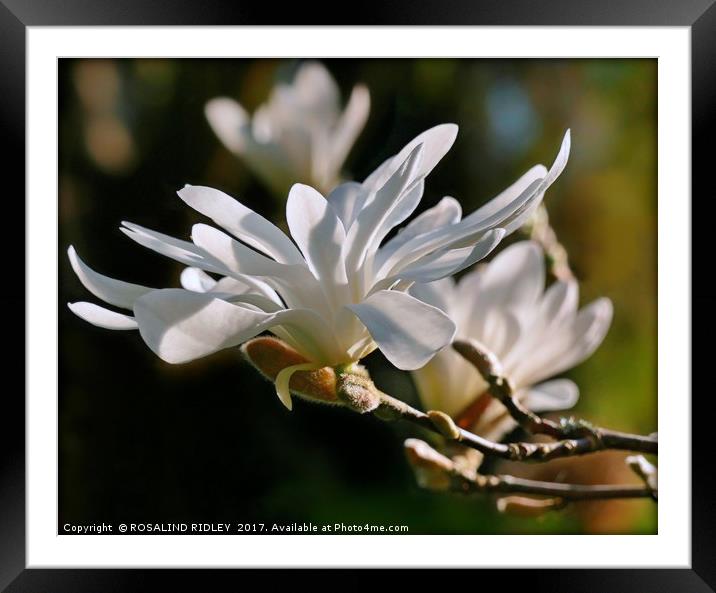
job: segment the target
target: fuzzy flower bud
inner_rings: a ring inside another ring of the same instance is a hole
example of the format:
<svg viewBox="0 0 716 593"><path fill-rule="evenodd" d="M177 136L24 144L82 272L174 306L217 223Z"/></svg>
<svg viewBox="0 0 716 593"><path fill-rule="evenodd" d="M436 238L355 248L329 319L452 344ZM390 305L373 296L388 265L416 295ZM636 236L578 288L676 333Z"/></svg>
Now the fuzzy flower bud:
<svg viewBox="0 0 716 593"><path fill-rule="evenodd" d="M559 498L552 498L540 499L523 496L508 496L497 499L497 508L500 513L511 514L523 517L537 517L551 510L558 510L564 506L564 501Z"/></svg>
<svg viewBox="0 0 716 593"><path fill-rule="evenodd" d="M269 380L276 383L281 401L291 410L290 398L280 392L278 384L281 374L288 370L295 369L287 379L287 386L290 392L311 401L329 404L342 404L337 395L335 370L330 367L324 367L311 370L302 370L308 363L307 359L280 339L268 336L261 336L248 341L241 346L241 350L245 358Z"/></svg>
<svg viewBox="0 0 716 593"><path fill-rule="evenodd" d="M421 487L437 491L444 491L449 489L451 480L449 473L452 468L452 461L439 453L422 440L412 438L405 441L404 446L406 457L413 470L416 480Z"/></svg>

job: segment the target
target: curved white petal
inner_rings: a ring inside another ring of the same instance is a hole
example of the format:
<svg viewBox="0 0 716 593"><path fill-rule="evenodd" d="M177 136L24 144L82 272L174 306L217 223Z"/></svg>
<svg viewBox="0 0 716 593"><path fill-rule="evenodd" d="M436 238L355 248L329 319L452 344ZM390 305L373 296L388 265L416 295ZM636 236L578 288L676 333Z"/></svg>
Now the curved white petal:
<svg viewBox="0 0 716 593"><path fill-rule="evenodd" d="M368 89L362 85L356 85L353 90L346 106L337 123L330 142L330 153L331 157L330 166L333 171L339 171L348 155L356 139L365 125L370 109L370 95Z"/></svg>
<svg viewBox="0 0 716 593"><path fill-rule="evenodd" d="M530 373L532 368L544 370L544 363L540 360L535 360L535 352L542 353L558 345L563 336L576 316L578 304L578 285L575 280L568 281L557 281L548 288L537 305L521 308L516 312L524 326L524 331L522 339L506 356L502 362L506 368L510 368L515 374L516 378Z"/></svg>
<svg viewBox="0 0 716 593"><path fill-rule="evenodd" d="M519 339L521 335L521 328L517 319L509 310L493 308L486 311L479 329L473 324L468 321L468 337L475 336L480 336L479 341L497 356L498 360L502 361L506 355Z"/></svg>
<svg viewBox="0 0 716 593"><path fill-rule="evenodd" d="M544 189L548 188L559 176L563 171L567 164L571 148L571 130L568 129L565 134L557 156L545 178L542 183Z"/></svg>
<svg viewBox="0 0 716 593"><path fill-rule="evenodd" d="M447 314L450 315L452 297L455 290L455 282L453 278L449 276L430 283L416 283L410 288L409 293L416 298L421 301L438 308Z"/></svg>
<svg viewBox="0 0 716 593"><path fill-rule="evenodd" d="M96 326L113 330L128 330L137 329L137 323L133 317L112 311L89 302L77 302L75 303L68 303L68 308L76 315L82 319Z"/></svg>
<svg viewBox="0 0 716 593"><path fill-rule="evenodd" d="M246 148L244 129L249 123L249 116L240 104L232 99L224 97L219 97L208 102L205 107L205 114L210 125L217 136L228 149L235 153L241 154Z"/></svg>
<svg viewBox="0 0 716 593"><path fill-rule="evenodd" d="M218 282L201 269L193 267L187 267L182 272L180 278L181 286L187 290L203 293L210 291L215 287Z"/></svg>
<svg viewBox="0 0 716 593"><path fill-rule="evenodd" d="M545 282L544 256L540 247L534 241L522 241L509 246L498 254L486 267L481 277L480 286L481 306L486 307L494 306L509 307L532 307L543 293Z"/></svg>
<svg viewBox="0 0 716 593"><path fill-rule="evenodd" d="M281 370L276 377L275 382L275 386L277 394L280 400L290 412L292 409L292 401L289 386L291 377L295 372L302 371L312 371L320 369L321 365L314 363L302 363L287 367Z"/></svg>
<svg viewBox="0 0 716 593"><path fill-rule="evenodd" d="M542 412L564 410L568 409L574 406L579 398L579 388L575 383L567 379L558 379L542 383L530 388L525 401L526 406L531 410L535 412Z"/></svg>
<svg viewBox="0 0 716 593"><path fill-rule="evenodd" d="M287 222L292 235L304 256L311 270L322 286L325 292L335 301L336 297L346 294L348 282L341 250L346 239L345 228L333 209L322 195L310 186L295 184L290 190L286 207Z"/></svg>
<svg viewBox="0 0 716 593"><path fill-rule="evenodd" d="M574 346L566 357L565 362L568 366L553 372L560 372L565 369L573 367L587 359L597 349L604 339L611 324L613 316L613 306L609 298L599 298L582 309L577 315L573 331L575 335Z"/></svg>
<svg viewBox="0 0 716 593"><path fill-rule="evenodd" d="M613 308L610 300L606 298L600 298L583 308L570 323L545 336L545 343L543 347L534 353L525 369L520 369L520 384L532 384L571 368L582 362L591 355L602 342L610 326L613 313Z"/></svg>
<svg viewBox="0 0 716 593"><path fill-rule="evenodd" d="M455 274L487 256L499 243L504 235L504 229L494 229L485 233L485 235L471 247L442 250L435 252L416 261L396 273L394 276L402 279L424 283L431 282L447 276Z"/></svg>
<svg viewBox="0 0 716 593"><path fill-rule="evenodd" d="M165 289L149 293L135 303L134 311L141 336L150 348L162 359L173 364L187 362L228 347L235 346L263 331L274 316L266 313L231 304L212 295L177 289Z"/></svg>
<svg viewBox="0 0 716 593"><path fill-rule="evenodd" d="M219 261L212 257L204 250L191 243L125 221L120 229L128 237L139 244L160 254L191 267L197 267L205 270L222 274L229 272Z"/></svg>
<svg viewBox="0 0 716 593"><path fill-rule="evenodd" d="M335 187L327 196L327 200L341 221L346 231L350 228L360 210L365 193L361 184L356 182L346 182Z"/></svg>
<svg viewBox="0 0 716 593"><path fill-rule="evenodd" d="M423 179L422 178L410 185L409 189L404 192L385 218L375 234L372 251L376 251L383 240L393 228L405 221L415 210L419 204L423 196L425 183Z"/></svg>
<svg viewBox="0 0 716 593"><path fill-rule="evenodd" d="M376 258L376 267L380 268L395 251L410 240L433 229L455 224L461 219L462 210L458 201L451 197L444 197L437 205L425 211L415 218L405 227L399 230L396 236L391 239L379 249Z"/></svg>
<svg viewBox="0 0 716 593"><path fill-rule="evenodd" d="M409 194L408 190L416 177L415 173L423 154L423 145L417 144L391 176L377 191L373 200L364 202L361 210L349 231L344 246L344 255L346 263L346 270L349 276L356 276L366 259L372 255L377 250L386 230L386 222L403 197Z"/></svg>
<svg viewBox="0 0 716 593"><path fill-rule="evenodd" d="M257 279L251 278L250 284L243 280L246 277L242 275L241 280L234 277L228 276L220 279L210 291L236 295L256 294L256 296L261 296L272 303L277 306L281 305L280 299L270 287Z"/></svg>
<svg viewBox="0 0 716 593"><path fill-rule="evenodd" d="M318 114L332 114L337 110L340 96L339 88L327 69L320 62L310 61L302 64L296 72L291 89L302 106Z"/></svg>
<svg viewBox="0 0 716 593"><path fill-rule="evenodd" d="M301 255L289 238L277 227L267 220L228 195L218 190L208 187L187 185L177 192L180 198L190 206L211 219L241 240L271 256L277 261L282 263L299 264L305 263Z"/></svg>
<svg viewBox="0 0 716 593"><path fill-rule="evenodd" d="M396 155L388 159L371 174L364 182L364 186L372 190L376 190L384 184L401 166L416 147L422 144L424 152L420 165L414 173L415 178L426 177L451 148L457 136L458 126L454 124L442 124L427 130L416 137L410 142Z"/></svg>
<svg viewBox="0 0 716 593"><path fill-rule="evenodd" d="M526 172L516 181L496 196L491 199L485 204L469 215L472 218L482 220L492 216L515 200L532 184L536 181L540 182L547 176L547 169L541 164L533 167Z"/></svg>
<svg viewBox="0 0 716 593"><path fill-rule="evenodd" d="M564 168L569 154L569 132L567 132L556 160L544 179L537 177L545 169L537 167L532 169L510 188L498 196L496 204L489 203L454 225L436 229L417 236L405 243L390 256L384 265L384 269L389 271L407 265L418 258L440 249L465 247L471 244L480 234L489 229L498 227L503 228L509 233L521 225L540 203L546 190Z"/></svg>
<svg viewBox="0 0 716 593"><path fill-rule="evenodd" d="M269 312L262 311L256 305L261 303L248 297L231 299L238 302L233 304L211 293L197 293L180 289L164 289L151 292L136 301L134 311L141 335L149 347L162 359L173 364L187 362L239 344L267 329L280 325L290 327L292 336L297 336L302 350L316 360L334 364L341 362L340 353L325 322L315 312L305 309L286 309ZM246 305L237 304L242 300L247 301Z"/></svg>
<svg viewBox="0 0 716 593"><path fill-rule="evenodd" d="M370 296L361 303L348 306L367 328L375 341L388 360L401 370L414 370L426 364L435 353L450 343L455 334L456 328L452 320L437 308L422 302L407 294L391 291L380 291Z"/></svg>
<svg viewBox="0 0 716 593"><path fill-rule="evenodd" d="M105 276L94 271L79 258L73 246L69 246L68 255L72 268L84 286L97 297L112 305L127 309L131 309L135 300L153 289L143 286L125 282Z"/></svg>
<svg viewBox="0 0 716 593"><path fill-rule="evenodd" d="M230 275L237 275L241 281L245 278L249 280L256 276L262 277L278 291L290 307L301 306L320 306L322 302L321 286L305 264L301 265L279 263L255 251L223 232L211 226L200 223L192 226L192 238L195 243L222 264Z"/></svg>
<svg viewBox="0 0 716 593"><path fill-rule="evenodd" d="M554 324L560 324L570 316L576 313L578 307L579 293L579 287L576 280L569 280L565 281L556 281L546 290L541 302L539 312L541 317Z"/></svg>
<svg viewBox="0 0 716 593"><path fill-rule="evenodd" d="M471 215L465 218L458 223L437 228L416 236L404 243L388 258L383 266L383 270L388 273L404 267L424 256L441 249L453 249L470 246L488 230L496 228L502 228L526 208L530 208L537 200L536 191L540 184L538 180L532 183L519 197L493 215L485 219L476 218Z"/></svg>

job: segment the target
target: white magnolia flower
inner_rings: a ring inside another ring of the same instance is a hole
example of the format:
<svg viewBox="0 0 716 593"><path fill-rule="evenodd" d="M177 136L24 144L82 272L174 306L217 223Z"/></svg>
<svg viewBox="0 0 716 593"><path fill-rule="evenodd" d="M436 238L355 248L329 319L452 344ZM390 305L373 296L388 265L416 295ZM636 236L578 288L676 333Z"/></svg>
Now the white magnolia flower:
<svg viewBox="0 0 716 593"><path fill-rule="evenodd" d="M387 160L361 184L353 182L340 185L325 198L310 186L294 184L287 200L286 216L293 241L273 224L219 190L188 185L177 193L184 202L208 217L227 232L205 224L193 225L190 243L126 222L121 230L137 243L189 266L181 276L183 289L158 289L121 282L96 273L83 263L70 246L69 255L73 268L87 289L109 304L132 311L133 316L83 302L68 305L77 315L96 325L112 329L136 329L157 356L170 363L186 362L239 344L268 329L310 361L284 369L275 380L280 397L289 406L288 382L293 371L352 364L378 347L397 368L411 370L422 366L454 337L455 325L442 311L406 293L414 282L431 282L461 270L486 256L506 233L518 227L540 202L544 193L566 164L569 148L569 134L550 172L537 165L491 202L462 220L458 202L448 197L413 220L404 230L381 246L388 233L412 214L421 199L425 177L454 144L458 126L447 124L430 129L413 140L399 154Z"/></svg>
<svg viewBox="0 0 716 593"><path fill-rule="evenodd" d="M498 358L518 400L535 412L565 409L575 404L579 394L578 387L568 379L545 380L577 365L591 355L603 340L612 321L612 307L610 299L600 298L578 311L578 285L574 280L554 282L546 291L544 257L537 244L529 240L511 245L487 264L483 264L456 283L450 278L425 285L416 285L410 290L413 295L447 312L458 326L457 337L476 340ZM448 346L436 355L427 365L413 373L421 399L427 408L441 410L459 420L462 425L487 438L498 440L515 425L500 403L485 395L488 385L473 366Z"/></svg>
<svg viewBox="0 0 716 593"><path fill-rule="evenodd" d="M308 62L300 66L292 84L279 84L273 89L267 102L259 107L251 117L234 99L221 97L211 100L206 106L206 116L215 133L227 148L245 160L252 169L275 191L281 195L295 182L303 182L326 192L339 184L342 166L357 137L365 125L370 107L369 91L362 85L355 86L344 110L340 110L340 91L328 71L320 63Z"/></svg>

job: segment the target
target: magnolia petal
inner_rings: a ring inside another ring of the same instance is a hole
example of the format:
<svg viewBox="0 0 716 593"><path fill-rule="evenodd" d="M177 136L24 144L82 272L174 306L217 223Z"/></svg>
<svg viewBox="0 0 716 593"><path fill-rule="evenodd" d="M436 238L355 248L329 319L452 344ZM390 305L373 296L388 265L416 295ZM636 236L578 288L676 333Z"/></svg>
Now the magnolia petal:
<svg viewBox="0 0 716 593"><path fill-rule="evenodd" d="M403 244L388 258L383 267L386 273L392 273L427 255L441 249L445 250L471 246L490 229L502 228L521 212L537 201L536 191L540 183L537 179L516 199L493 215L485 219L476 218L473 214L455 224L437 228L416 236Z"/></svg>
<svg viewBox="0 0 716 593"><path fill-rule="evenodd" d="M577 315L574 326L575 342L574 347L568 352L564 362L570 366L564 368L570 368L582 362L592 354L597 349L604 339L611 324L613 313L613 306L609 298L601 298L594 301L580 311ZM552 373L562 372L561 369Z"/></svg>
<svg viewBox="0 0 716 593"><path fill-rule="evenodd" d="M162 359L173 364L187 362L239 344L267 329L280 325L290 327L292 335L297 336L297 343L312 359L322 361L340 358L340 352L325 321L316 312L306 309L284 309L268 313L257 308L264 302L250 294L231 300L246 301L247 305L233 304L212 293L203 294L179 289L164 289L154 291L140 298L135 304L134 311L141 335L150 348ZM275 309L274 305L265 304Z"/></svg>
<svg viewBox="0 0 716 593"><path fill-rule="evenodd" d="M255 251L223 232L211 226L200 223L192 226L192 238L195 243L222 264L230 275L236 276L243 281L256 283L255 275L264 278L273 287L278 290L288 306L303 306L320 305L323 294L319 283L305 264L305 259L303 265L279 263ZM265 297L273 298L275 294L268 293L264 290ZM256 290L261 289L260 285L256 284Z"/></svg>
<svg viewBox="0 0 716 593"><path fill-rule="evenodd" d="M550 187L563 171L567 163L569 155L571 142L570 137L570 131L568 130L565 135L559 152L552 166L545 177L541 182L536 192L520 209L515 211L508 220L505 220L502 225L506 230L508 234L520 228L534 213L543 199L545 191Z"/></svg>
<svg viewBox="0 0 716 593"><path fill-rule="evenodd" d="M360 210L365 193L361 184L356 182L346 182L335 187L330 193L327 198L329 203L341 221L346 231L350 228Z"/></svg>
<svg viewBox="0 0 716 593"><path fill-rule="evenodd" d="M541 315L552 323L559 324L564 320L575 313L578 307L579 293L579 287L576 280L568 280L564 281L557 281L548 288L543 297L540 308Z"/></svg>
<svg viewBox="0 0 716 593"><path fill-rule="evenodd" d="M441 124L425 131L412 140L396 155L387 160L364 181L364 186L375 190L383 185L405 161L413 150L420 145L424 145L424 152L419 166L415 173L415 178L426 177L451 148L457 136L458 126L454 124Z"/></svg>
<svg viewBox="0 0 716 593"><path fill-rule="evenodd" d="M193 267L187 267L182 272L180 278L181 286L187 290L203 293L210 291L216 286L217 281L200 269Z"/></svg>
<svg viewBox="0 0 716 593"><path fill-rule="evenodd" d="M492 216L515 200L532 184L536 181L540 182L547 176L547 169L542 165L536 165L523 174L520 178L496 196L491 199L485 204L472 213L470 217L477 219L485 219Z"/></svg>
<svg viewBox="0 0 716 593"><path fill-rule="evenodd" d="M410 240L433 229L457 223L461 218L462 210L458 201L451 197L444 197L437 205L425 211L415 218L394 237L381 247L376 257L376 266L381 268L386 261L397 249Z"/></svg>
<svg viewBox="0 0 716 593"><path fill-rule="evenodd" d="M272 302L274 306L281 305L280 299L273 290L267 285L256 279L251 279L250 284L243 280L244 276L241 276L242 280L228 276L219 280L211 290L214 292L219 292L234 295L245 295L256 292L256 296L261 296L265 297L267 301ZM257 290L257 285L262 290Z"/></svg>
<svg viewBox="0 0 716 593"><path fill-rule="evenodd" d="M510 311L497 308L487 310L482 320L482 326L478 330L471 323L472 320L468 320L469 335L479 335L481 343L491 351L496 356L498 360L503 361L505 356L515 344L521 336L521 328L517 319Z"/></svg>
<svg viewBox="0 0 716 593"><path fill-rule="evenodd" d="M410 189L405 192L395 206L389 213L375 235L373 251L377 250L380 244L391 230L409 218L418 206L423 196L425 183L422 178L411 185Z"/></svg>
<svg viewBox="0 0 716 593"><path fill-rule="evenodd" d="M83 262L77 254L72 245L68 249L68 255L72 268L84 286L94 295L108 303L126 309L131 309L136 299L154 289L143 286L116 280L98 273L93 270Z"/></svg>
<svg viewBox="0 0 716 593"><path fill-rule="evenodd" d="M232 99L224 97L219 97L208 102L205 107L205 114L210 125L214 132L223 144L234 153L242 153L246 147L243 130L249 123L249 116L240 104Z"/></svg>
<svg viewBox="0 0 716 593"><path fill-rule="evenodd" d="M373 200L365 202L354 223L349 230L344 247L346 270L349 276L356 275L367 257L371 256L378 248L383 236L386 221L390 216L391 212L406 194L410 185L416 177L415 173L423 154L423 145L417 144L391 176L377 191Z"/></svg>
<svg viewBox="0 0 716 593"><path fill-rule="evenodd" d="M610 300L606 298L600 298L583 308L569 324L559 328L549 335L545 345L533 355L520 371L520 383L525 384L532 384L576 366L587 358L594 352L604 339L611 323L613 312L613 308Z"/></svg>
<svg viewBox="0 0 716 593"><path fill-rule="evenodd" d="M356 139L365 125L370 109L370 95L368 89L363 85L356 85L353 90L346 106L338 121L330 143L331 168L335 171L339 171L348 155Z"/></svg>
<svg viewBox="0 0 716 593"><path fill-rule="evenodd" d="M481 307L501 306L532 307L543 293L545 282L544 255L539 245L532 241L522 241L509 246L499 253L485 269L480 282Z"/></svg>
<svg viewBox="0 0 716 593"><path fill-rule="evenodd" d="M164 289L151 292L137 300L134 310L140 333L147 345L162 359L173 364L187 362L210 354L222 349L237 345L263 331L276 316L229 303L210 294L197 293L180 289Z"/></svg>
<svg viewBox="0 0 716 593"><path fill-rule="evenodd" d="M437 308L422 302L408 294L391 291L380 291L368 297L361 303L348 306L367 328L375 341L388 360L401 370L413 370L426 364L435 353L450 343L455 334L456 328L452 320Z"/></svg>
<svg viewBox="0 0 716 593"><path fill-rule="evenodd" d="M565 134L557 156L545 178L542 183L543 188L546 189L560 176L567 164L571 148L571 130L568 129Z"/></svg>
<svg viewBox="0 0 716 593"><path fill-rule="evenodd" d="M74 303L68 303L68 308L76 315L82 319L96 326L113 330L128 330L137 329L138 325L134 318L130 316L112 311L89 302L78 302Z"/></svg>
<svg viewBox="0 0 716 593"><path fill-rule="evenodd" d="M283 263L300 264L304 263L301 255L289 238L277 227L266 219L245 206L230 196L218 190L208 187L187 185L177 192L180 198L191 207L208 217L241 240L271 256L277 261Z"/></svg>
<svg viewBox="0 0 716 593"><path fill-rule="evenodd" d="M238 275L259 276L271 276L280 275L282 270L291 268L291 266L280 263L250 248L219 229L203 223L199 223L192 226L192 240L196 246L212 256L231 272Z"/></svg>
<svg viewBox="0 0 716 593"><path fill-rule="evenodd" d="M128 237L139 244L160 254L191 267L197 267L209 271L222 274L229 273L224 266L204 250L191 243L125 221L120 229Z"/></svg>
<svg viewBox="0 0 716 593"><path fill-rule="evenodd" d="M287 367L281 370L276 377L275 386L277 394L280 400L290 412L292 409L292 401L289 386L291 377L295 372L302 371L313 371L322 368L322 365L314 363L302 363Z"/></svg>
<svg viewBox="0 0 716 593"><path fill-rule="evenodd" d="M421 301L438 308L447 314L450 310L451 306L451 297L455 289L455 280L449 276L430 283L416 283L410 288L409 293L416 298Z"/></svg>
<svg viewBox="0 0 716 593"><path fill-rule="evenodd" d="M309 108L316 114L329 114L335 112L339 103L340 91L335 81L327 69L320 62L310 61L302 64L296 72L291 89L293 94L302 106Z"/></svg>
<svg viewBox="0 0 716 593"><path fill-rule="evenodd" d="M345 267L340 253L346 238L345 230L340 220L325 198L318 192L309 186L296 183L290 190L286 207L287 222L292 235L314 275L322 284L324 290L346 288L348 283Z"/></svg>
<svg viewBox="0 0 716 593"><path fill-rule="evenodd" d="M533 411L538 413L543 412L563 410L569 409L575 405L579 398L579 388L573 381L566 379L557 379L536 385L529 390L525 402L528 408Z"/></svg>
<svg viewBox="0 0 716 593"><path fill-rule="evenodd" d="M515 313L521 320L525 327L522 339L509 353L502 362L506 368L510 368L520 375L529 373L531 367L545 369L540 361L536 366L531 363L535 360L534 352L538 351L542 353L557 343L575 318L578 305L578 283L573 280L556 282L547 289L538 304L524 307L516 308ZM476 302L476 310L482 309Z"/></svg>
<svg viewBox="0 0 716 593"><path fill-rule="evenodd" d="M433 253L418 260L409 266L398 272L395 276L402 279L424 283L431 282L447 276L455 274L487 256L500 242L505 233L503 229L495 229L488 232L471 247L443 250Z"/></svg>
<svg viewBox="0 0 716 593"><path fill-rule="evenodd" d="M510 188L498 196L496 204L489 203L471 214L455 225L435 229L413 238L398 248L384 264L384 268L388 273L438 249L455 248L468 246L482 233L491 228L502 227L508 233L513 231L526 220L543 199L546 190L564 168L569 154L569 132L567 132L556 161L544 179L540 179L538 175L543 172L544 168L534 167Z"/></svg>
<svg viewBox="0 0 716 593"><path fill-rule="evenodd" d="M248 305L255 308L256 310L271 313L284 310L284 308L273 301L262 295L256 294L241 294L220 292L218 285L216 290L210 292L213 296L234 304Z"/></svg>

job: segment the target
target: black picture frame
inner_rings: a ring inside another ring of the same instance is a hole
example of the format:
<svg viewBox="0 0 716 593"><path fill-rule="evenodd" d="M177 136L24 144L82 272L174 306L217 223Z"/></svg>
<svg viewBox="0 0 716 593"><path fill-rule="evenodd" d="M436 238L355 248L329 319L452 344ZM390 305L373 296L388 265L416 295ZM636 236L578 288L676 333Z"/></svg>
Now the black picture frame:
<svg viewBox="0 0 716 593"><path fill-rule="evenodd" d="M713 0L591 2L575 0L554 0L537 3L527 0L427 2L385 0L370 8L363 2L352 23L345 22L344 5L327 8L300 3L284 5L280 12L266 3L205 1L71 0L1 0L0 5L0 119L6 151L3 158L6 224L13 227L18 236L7 238L8 245L24 245L25 150L25 43L27 26L156 25L283 25L287 24L418 25L682 26L691 28L692 58L692 191L701 212L692 218L692 271L710 270L709 215L702 210L713 198L713 185L708 186L716 124L716 7ZM5 263L8 283L2 293L2 309L6 314L3 365L3 427L0 433L0 587L9 592L64 592L144 590L191 589L236 590L243 582L234 570L143 570L25 569L25 444L24 370L25 316L24 259L15 255ZM692 389L692 560L690 569L552 569L548 571L522 570L509 572L510 589L524 588L552 591L716 591L716 543L714 509L716 478L711 466L709 391ZM716 330L714 315L710 315L716 296L707 279L694 273L692 316L698 320L693 330L693 371L707 367L711 353L706 341ZM351 577L357 585L365 576ZM673 397L690 397L686 392ZM700 339L706 346L697 349Z"/></svg>

